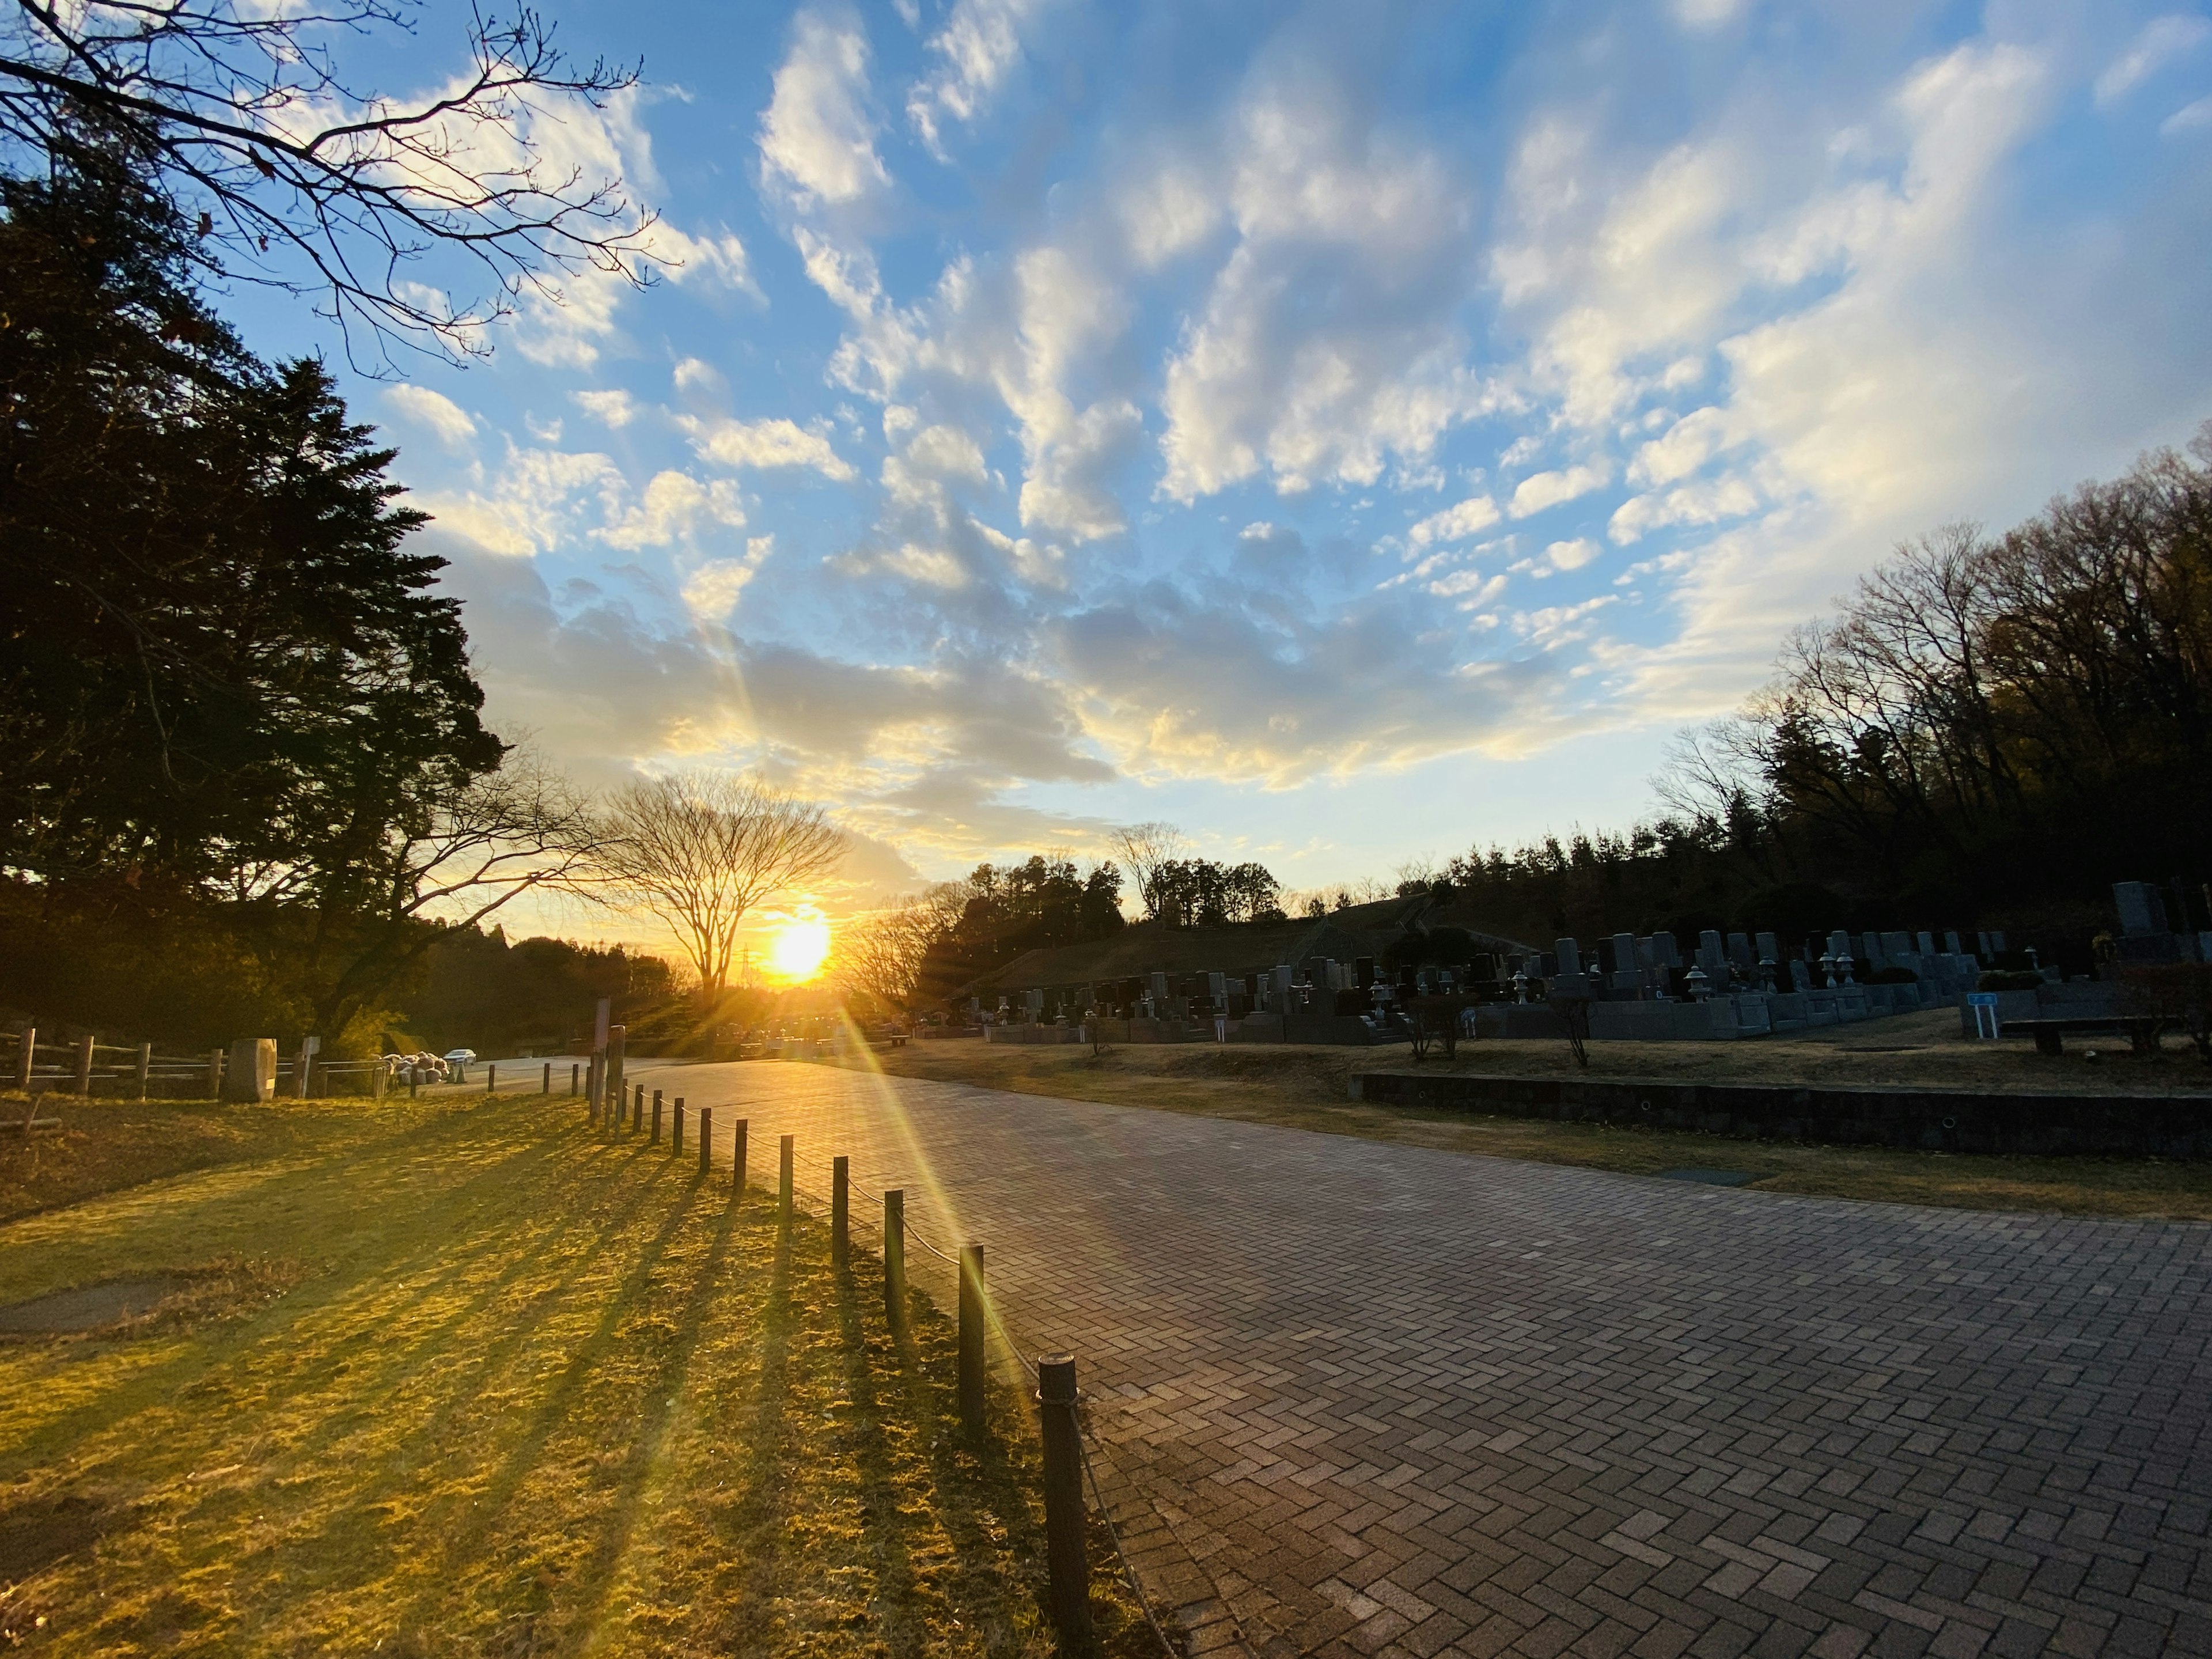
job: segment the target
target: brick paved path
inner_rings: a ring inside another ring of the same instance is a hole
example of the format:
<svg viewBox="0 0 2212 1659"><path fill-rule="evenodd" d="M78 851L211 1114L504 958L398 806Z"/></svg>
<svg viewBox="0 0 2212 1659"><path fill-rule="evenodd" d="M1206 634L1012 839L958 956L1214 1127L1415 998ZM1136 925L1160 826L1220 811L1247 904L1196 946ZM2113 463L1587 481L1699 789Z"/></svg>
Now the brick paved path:
<svg viewBox="0 0 2212 1659"><path fill-rule="evenodd" d="M734 1115L750 1117L755 1182L774 1182L776 1134L796 1133L802 1154L848 1153L864 1189L904 1185L915 1224L939 1244L981 1240L996 1304L1022 1347L1074 1349L1115 1465L1160 1516L1132 1547L1204 1648L1241 1644L1255 1654L2212 1654L2211 1227L1995 1215L1788 1197L1496 1160L1230 1122L793 1065L757 1064L632 1073L715 1109L720 1145ZM827 1172L801 1163L800 1184L826 1191Z"/></svg>

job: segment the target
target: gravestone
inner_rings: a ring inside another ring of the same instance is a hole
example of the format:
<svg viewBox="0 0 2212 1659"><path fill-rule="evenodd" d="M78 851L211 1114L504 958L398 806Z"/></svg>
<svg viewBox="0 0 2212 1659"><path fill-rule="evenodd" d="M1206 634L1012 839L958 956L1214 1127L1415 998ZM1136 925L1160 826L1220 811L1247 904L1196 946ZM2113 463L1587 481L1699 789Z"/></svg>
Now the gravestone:
<svg viewBox="0 0 2212 1659"><path fill-rule="evenodd" d="M1612 939L1615 976L1637 970L1640 965L1640 957L1636 937L1632 933L1614 934Z"/></svg>
<svg viewBox="0 0 2212 1659"><path fill-rule="evenodd" d="M1170 994L1166 974L1156 971L1149 975L1149 989L1155 1008L1164 1011Z"/></svg>
<svg viewBox="0 0 2212 1659"><path fill-rule="evenodd" d="M2131 881L2113 884L2112 891L2124 936L2133 938L2164 933L2169 931L2167 915L2161 892L2151 883Z"/></svg>
<svg viewBox="0 0 2212 1659"><path fill-rule="evenodd" d="M1781 956L1776 934L1771 932L1759 932L1756 936L1757 960L1770 962L1779 962Z"/></svg>
<svg viewBox="0 0 2212 1659"><path fill-rule="evenodd" d="M1742 933L1731 933L1727 935L1727 951L1729 962L1736 968L1747 972L1756 967L1759 957L1748 936Z"/></svg>
<svg viewBox="0 0 2212 1659"><path fill-rule="evenodd" d="M1206 975L1207 995L1218 1005L1223 1004L1227 994L1226 977L1223 973L1210 972Z"/></svg>
<svg viewBox="0 0 2212 1659"><path fill-rule="evenodd" d="M1887 966L1887 956L1883 947L1881 935L1869 931L1862 936L1860 953L1868 962L1870 968L1878 969Z"/></svg>
<svg viewBox="0 0 2212 1659"><path fill-rule="evenodd" d="M1719 979L1727 965L1727 959L1722 935L1718 931L1708 929L1701 932L1697 955L1698 964L1711 976Z"/></svg>
<svg viewBox="0 0 2212 1659"><path fill-rule="evenodd" d="M1800 957L1793 957L1789 961L1788 964L1792 988L1799 994L1815 988L1811 965Z"/></svg>
<svg viewBox="0 0 2212 1659"><path fill-rule="evenodd" d="M2006 933L2002 930L1991 930L1990 936L1993 953L2000 956L2006 953L2008 947Z"/></svg>
<svg viewBox="0 0 2212 1659"><path fill-rule="evenodd" d="M1913 941L1908 933L1902 932L1889 932L1881 935L1884 957L1893 959L1915 953Z"/></svg>
<svg viewBox="0 0 2212 1659"><path fill-rule="evenodd" d="M1562 938L1555 940L1554 951L1563 973L1580 973L1582 965L1579 948L1576 940L1571 938Z"/></svg>
<svg viewBox="0 0 2212 1659"><path fill-rule="evenodd" d="M1960 934L1954 929L1945 933L1945 951L1954 957L1964 953Z"/></svg>
<svg viewBox="0 0 2212 1659"><path fill-rule="evenodd" d="M1559 970L1557 952L1541 952L1534 963L1535 972L1547 980L1556 976Z"/></svg>
<svg viewBox="0 0 2212 1659"><path fill-rule="evenodd" d="M1651 966L1661 969L1679 969L1683 964L1677 942L1671 932L1662 930L1653 934L1650 941Z"/></svg>
<svg viewBox="0 0 2212 1659"><path fill-rule="evenodd" d="M1934 935L1923 930L1917 934L1917 950L1919 954L1924 957L1932 957L1937 953L1937 948Z"/></svg>
<svg viewBox="0 0 2212 1659"><path fill-rule="evenodd" d="M1370 956L1364 956L1355 958L1353 966L1356 988L1364 989L1372 985L1376 978L1374 958Z"/></svg>
<svg viewBox="0 0 2212 1659"><path fill-rule="evenodd" d="M1842 930L1837 930L1829 934L1826 947L1826 953L1834 957L1848 959L1855 954L1850 935Z"/></svg>

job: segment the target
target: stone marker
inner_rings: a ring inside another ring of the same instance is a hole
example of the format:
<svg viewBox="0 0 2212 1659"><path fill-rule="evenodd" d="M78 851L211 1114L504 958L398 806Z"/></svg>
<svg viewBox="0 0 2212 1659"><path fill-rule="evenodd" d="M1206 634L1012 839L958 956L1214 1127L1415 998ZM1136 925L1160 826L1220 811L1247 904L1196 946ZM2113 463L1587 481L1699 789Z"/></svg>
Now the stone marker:
<svg viewBox="0 0 2212 1659"><path fill-rule="evenodd" d="M1757 958L1761 961L1780 962L1782 957L1776 934L1771 932L1759 932L1756 936Z"/></svg>
<svg viewBox="0 0 2212 1659"><path fill-rule="evenodd" d="M223 1098L228 1102L243 1103L264 1103L274 1099L278 1048L275 1038L238 1039L231 1046L224 1078Z"/></svg>
<svg viewBox="0 0 2212 1659"><path fill-rule="evenodd" d="M2136 881L2114 883L2112 889L2124 936L2140 937L2169 932L2167 915L2161 892L2154 884Z"/></svg>

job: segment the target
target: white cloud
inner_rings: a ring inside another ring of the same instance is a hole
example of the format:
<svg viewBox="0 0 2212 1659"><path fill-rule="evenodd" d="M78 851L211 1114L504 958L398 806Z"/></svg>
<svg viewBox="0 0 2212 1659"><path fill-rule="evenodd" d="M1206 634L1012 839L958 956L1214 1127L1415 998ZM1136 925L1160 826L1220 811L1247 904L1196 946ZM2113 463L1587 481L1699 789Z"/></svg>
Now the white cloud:
<svg viewBox="0 0 2212 1659"><path fill-rule="evenodd" d="M956 0L944 27L927 42L928 48L945 61L911 88L907 105L909 118L933 152L942 155L940 118L947 116L963 124L972 123L1006 80L1022 56L1023 37L1045 10L1049 0Z"/></svg>
<svg viewBox="0 0 2212 1659"><path fill-rule="evenodd" d="M611 519L598 535L609 545L630 550L667 545L693 535L709 524L726 528L740 527L746 520L738 488L727 479L702 483L684 472L672 470L660 471L650 481L637 504Z"/></svg>
<svg viewBox="0 0 2212 1659"><path fill-rule="evenodd" d="M426 491L422 502L440 526L467 537L491 553L527 558L580 534L619 511L628 489L623 477L607 455L510 447L488 489L473 488L456 492Z"/></svg>
<svg viewBox="0 0 2212 1659"><path fill-rule="evenodd" d="M834 480L845 481L855 477L854 469L838 456L826 437L803 428L787 418L778 417L747 422L727 418L682 416L678 422L690 436L694 449L703 458L726 466L761 468L810 467Z"/></svg>
<svg viewBox="0 0 2212 1659"><path fill-rule="evenodd" d="M1200 311L1187 322L1165 375L1163 495L1186 502L1269 471L1279 489L1296 492L1323 482L1373 483L1391 456L1421 465L1452 424L1498 403L1498 394L1468 369L1457 320L1471 263L1474 191L1436 151L1396 135L1318 70L1261 82L1240 107L1217 191L1237 236ZM1178 213L1194 222L1203 217L1190 203Z"/></svg>
<svg viewBox="0 0 2212 1659"><path fill-rule="evenodd" d="M774 549L774 536L750 538L743 557L708 560L692 569L684 579L680 592L687 607L699 620L726 624L737 606L742 592Z"/></svg>
<svg viewBox="0 0 2212 1659"><path fill-rule="evenodd" d="M451 399L430 388L404 383L387 386L384 394L386 402L407 419L430 429L444 447L459 452L469 448L476 434L476 421Z"/></svg>
<svg viewBox="0 0 2212 1659"><path fill-rule="evenodd" d="M1601 545L1592 538L1583 538L1552 542L1544 551L1552 570L1562 572L1577 569L1595 560L1602 551Z"/></svg>
<svg viewBox="0 0 2212 1659"><path fill-rule="evenodd" d="M1498 522L1501 514L1494 501L1486 495L1474 496L1414 523L1408 532L1408 542L1416 549L1426 547L1432 543L1461 540Z"/></svg>
<svg viewBox="0 0 2212 1659"><path fill-rule="evenodd" d="M1630 498L1613 513L1608 526L1608 536L1616 544L1627 545L1656 528L1709 525L1755 513L1762 503L1759 493L1747 479L1729 477L1714 482L1686 484L1669 490L1651 492Z"/></svg>
<svg viewBox="0 0 2212 1659"><path fill-rule="evenodd" d="M1526 518L1601 489L1611 481L1611 466L1601 461L1579 465L1567 469L1541 472L1523 479L1515 490L1510 504L1510 515L1516 520Z"/></svg>
<svg viewBox="0 0 2212 1659"><path fill-rule="evenodd" d="M1686 27L1694 29L1716 28L1733 21L1747 9L1748 0L1671 0L1670 8L1677 20Z"/></svg>
<svg viewBox="0 0 2212 1659"><path fill-rule="evenodd" d="M619 389L576 391L570 394L572 400L591 416L612 429L621 429L629 425L641 412L629 393Z"/></svg>
<svg viewBox="0 0 2212 1659"><path fill-rule="evenodd" d="M874 147L875 124L869 112L868 44L856 18L833 19L818 10L805 10L793 19L791 49L774 78L771 101L761 117L758 145L767 172L783 179L797 204L805 209L818 203L838 204L854 202L889 185L889 176Z"/></svg>
<svg viewBox="0 0 2212 1659"><path fill-rule="evenodd" d="M1628 470L1629 482L1642 485L1666 484L1685 477L1702 467L1726 442L1726 416L1721 410L1711 407L1699 410L1674 422L1667 432L1641 447Z"/></svg>
<svg viewBox="0 0 2212 1659"><path fill-rule="evenodd" d="M2212 21L2200 15L2172 14L2152 20L2138 33L2130 46L2098 76L2094 86L2094 100L2101 107L2112 106L2172 61L2192 51L2212 35Z"/></svg>
<svg viewBox="0 0 2212 1659"><path fill-rule="evenodd" d="M1224 204L1196 171L1177 160L1164 165L1125 189L1117 205L1117 215L1131 250L1139 267L1153 270L1203 242L1223 222Z"/></svg>
<svg viewBox="0 0 2212 1659"><path fill-rule="evenodd" d="M2165 119L2159 128L2162 136L2172 138L2190 131L2198 131L2212 125L2212 97L2207 97L2184 106Z"/></svg>

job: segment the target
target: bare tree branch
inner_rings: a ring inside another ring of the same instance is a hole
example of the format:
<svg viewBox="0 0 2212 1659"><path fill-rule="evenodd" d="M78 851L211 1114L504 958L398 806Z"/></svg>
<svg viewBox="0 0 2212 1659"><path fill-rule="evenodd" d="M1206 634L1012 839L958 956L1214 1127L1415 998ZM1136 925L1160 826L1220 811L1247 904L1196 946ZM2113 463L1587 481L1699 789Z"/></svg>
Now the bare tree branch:
<svg viewBox="0 0 2212 1659"><path fill-rule="evenodd" d="M636 66L568 62L548 21L526 6L506 17L469 12L469 67L447 87L410 105L352 88L341 79L331 49L347 35L412 27L407 0L349 0L303 11L233 1L0 0L0 151L56 165L73 149L121 149L199 231L201 258L221 274L314 294L352 345L365 333L388 362L392 346L406 345L458 356L482 352L481 331L527 292L559 302L562 277L591 270L641 285L651 278L653 214L632 202L618 174L550 161L553 129L637 86ZM472 294L456 301L443 284L416 282L411 269L444 249L460 255Z"/></svg>
<svg viewBox="0 0 2212 1659"><path fill-rule="evenodd" d="M835 869L845 854L847 839L818 805L795 799L757 780L714 772L696 772L634 782L617 795L604 823L594 857L612 889L662 920L673 930L698 975L703 994L719 994L728 983L739 927L747 914L775 895L819 879Z"/></svg>

